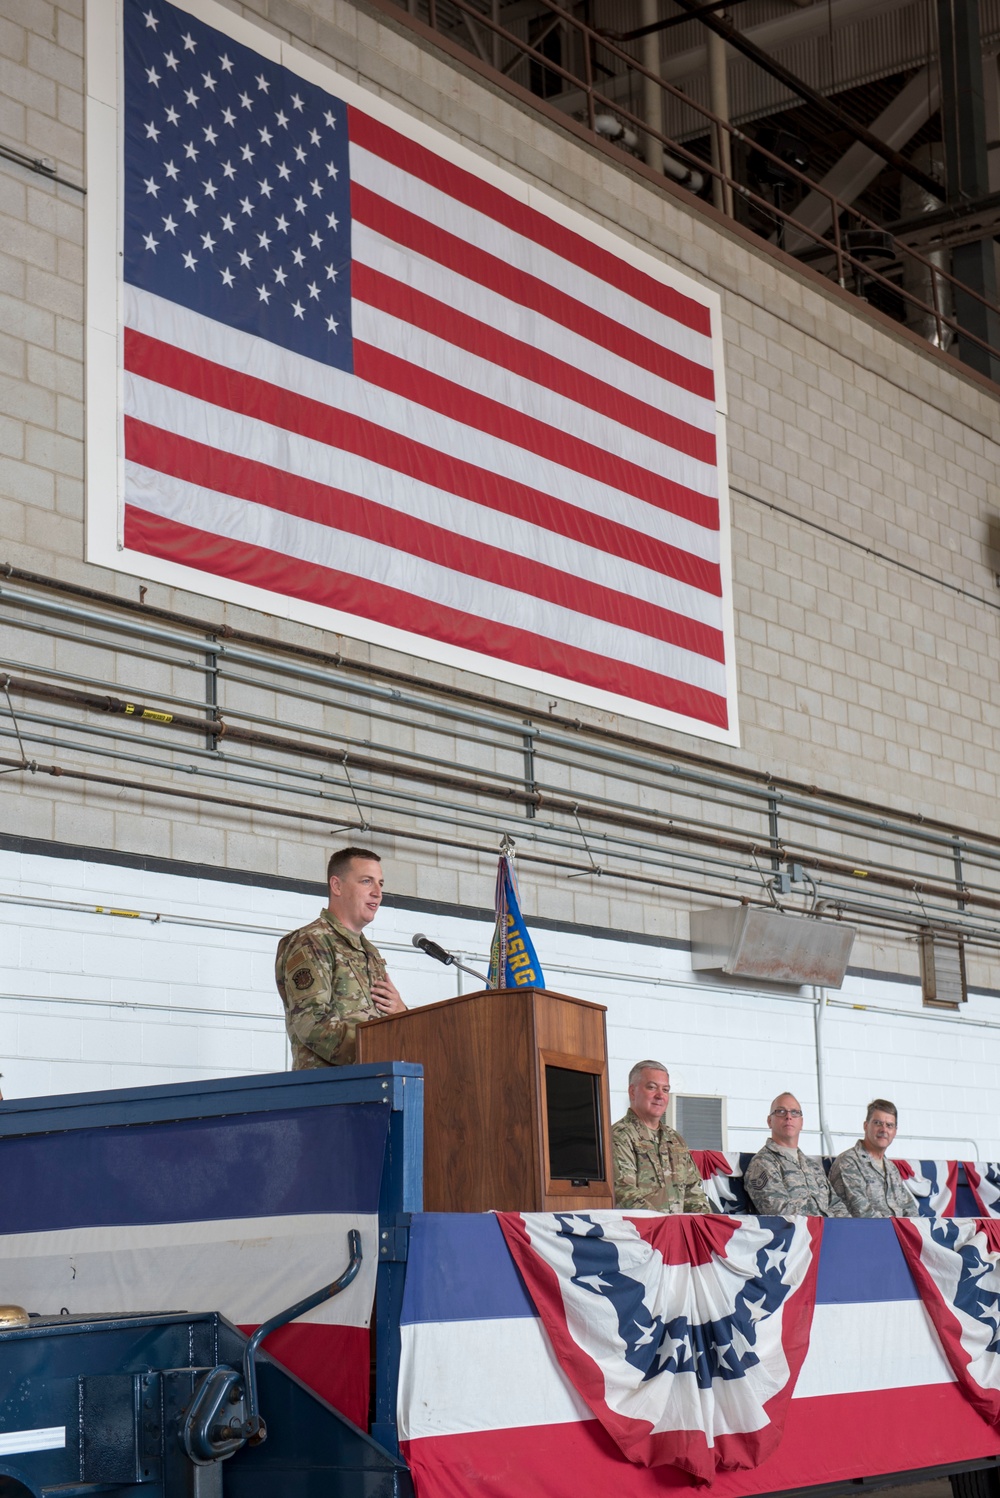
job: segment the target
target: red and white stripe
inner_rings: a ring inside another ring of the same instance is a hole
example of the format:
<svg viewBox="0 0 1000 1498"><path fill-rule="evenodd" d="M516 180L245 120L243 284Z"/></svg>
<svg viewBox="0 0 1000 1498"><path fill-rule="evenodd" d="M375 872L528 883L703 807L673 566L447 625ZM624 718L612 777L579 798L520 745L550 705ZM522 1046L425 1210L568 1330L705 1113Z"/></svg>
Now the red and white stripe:
<svg viewBox="0 0 1000 1498"><path fill-rule="evenodd" d="M370 1353L369 1328L376 1281L378 1220L374 1213L326 1213L68 1228L0 1235L0 1279L13 1301L47 1313L64 1306L73 1314L132 1314L174 1307L197 1311L218 1310L248 1333L265 1320L316 1290L342 1269L346 1236L352 1227L361 1234L363 1257L359 1274L346 1290L275 1333L267 1340L267 1351L355 1422L366 1424L369 1395Z"/></svg>
<svg viewBox="0 0 1000 1498"><path fill-rule="evenodd" d="M1000 1218L1000 1188L990 1179L989 1172L996 1171L996 1163L964 1162L967 1182L977 1207L985 1218Z"/></svg>
<svg viewBox="0 0 1000 1498"><path fill-rule="evenodd" d="M500 1319L403 1325L400 1388L400 1440L424 1498L454 1498L471 1491L494 1498L574 1498L583 1493L610 1492L621 1498L681 1498L693 1492L690 1475L673 1466L649 1468L627 1461L561 1369L539 1318L528 1315ZM998 1438L961 1393L921 1300L820 1304L815 1307L808 1350L787 1411L783 1439L756 1469L717 1472L708 1490L716 1498L741 1498L852 1480L860 1473L895 1472L954 1463L998 1451Z"/></svg>
<svg viewBox="0 0 1000 1498"><path fill-rule="evenodd" d="M321 365L130 286L123 287L126 546L534 671L635 702L723 733L734 726L726 656L727 578L724 573L713 346L709 307L351 106L353 375Z"/></svg>

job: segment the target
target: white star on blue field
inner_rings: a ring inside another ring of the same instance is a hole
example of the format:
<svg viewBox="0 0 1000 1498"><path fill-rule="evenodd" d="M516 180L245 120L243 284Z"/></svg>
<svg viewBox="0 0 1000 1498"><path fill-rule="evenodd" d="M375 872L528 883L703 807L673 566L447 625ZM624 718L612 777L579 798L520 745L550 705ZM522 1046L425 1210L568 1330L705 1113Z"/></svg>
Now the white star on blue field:
<svg viewBox="0 0 1000 1498"><path fill-rule="evenodd" d="M233 327L350 372L353 364L351 337L350 194L347 109L342 101L162 0L125 0L125 206L124 275L128 282Z"/></svg>

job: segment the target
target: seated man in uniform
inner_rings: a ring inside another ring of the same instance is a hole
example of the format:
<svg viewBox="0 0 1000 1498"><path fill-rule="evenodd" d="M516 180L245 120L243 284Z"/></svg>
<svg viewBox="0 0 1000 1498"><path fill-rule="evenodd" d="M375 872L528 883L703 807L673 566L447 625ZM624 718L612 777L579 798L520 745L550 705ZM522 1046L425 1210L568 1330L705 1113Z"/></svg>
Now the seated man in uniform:
<svg viewBox="0 0 1000 1498"><path fill-rule="evenodd" d="M277 987L285 1007L285 1022L291 1045L294 1070L350 1064L356 1060L356 1024L379 1015L403 1012L407 1008L389 977L381 953L361 934L381 905L383 885L381 864L377 854L358 848L344 848L330 857L327 873L329 892L328 907L310 924L283 937L278 944L275 971Z"/></svg>
<svg viewBox="0 0 1000 1498"><path fill-rule="evenodd" d="M897 1109L893 1103L884 1099L876 1099L868 1104L862 1139L835 1158L830 1173L830 1183L845 1203L853 1217L914 1217L919 1215L917 1202L905 1185L896 1164L886 1158L886 1151L895 1138L898 1120Z"/></svg>
<svg viewBox="0 0 1000 1498"><path fill-rule="evenodd" d="M751 1161L744 1174L744 1185L758 1213L762 1215L844 1217L851 1216L844 1203L828 1183L821 1161L807 1156L797 1147L803 1124L802 1111L797 1099L789 1092L775 1098L768 1117L772 1135Z"/></svg>
<svg viewBox="0 0 1000 1498"><path fill-rule="evenodd" d="M646 1208L665 1213L709 1213L713 1210L704 1192L698 1170L682 1137L662 1121L669 1100L670 1082L666 1068L659 1061L643 1060L631 1067L628 1084L629 1108L625 1116L613 1125L612 1134L615 1207L622 1209Z"/></svg>

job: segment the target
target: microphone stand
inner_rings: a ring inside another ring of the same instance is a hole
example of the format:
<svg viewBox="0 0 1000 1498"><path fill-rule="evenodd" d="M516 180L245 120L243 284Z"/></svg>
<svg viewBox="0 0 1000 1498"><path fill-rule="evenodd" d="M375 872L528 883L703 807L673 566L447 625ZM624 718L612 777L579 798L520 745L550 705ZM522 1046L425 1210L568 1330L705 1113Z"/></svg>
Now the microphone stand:
<svg viewBox="0 0 1000 1498"><path fill-rule="evenodd" d="M446 951L437 944L419 933L412 938L412 945L434 960L439 961L445 965L452 965L483 983L488 988L490 979L480 972L464 963L451 953Z"/></svg>
<svg viewBox="0 0 1000 1498"><path fill-rule="evenodd" d="M461 961L456 957L452 957L452 964L464 972L476 978L488 988L490 979Z"/></svg>

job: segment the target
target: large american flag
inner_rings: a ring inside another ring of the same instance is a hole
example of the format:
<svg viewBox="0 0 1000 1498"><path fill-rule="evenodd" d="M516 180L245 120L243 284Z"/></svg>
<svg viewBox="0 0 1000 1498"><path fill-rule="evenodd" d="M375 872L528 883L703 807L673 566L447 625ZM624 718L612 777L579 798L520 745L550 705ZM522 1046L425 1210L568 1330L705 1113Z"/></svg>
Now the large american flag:
<svg viewBox="0 0 1000 1498"><path fill-rule="evenodd" d="M384 107L297 55L249 27L206 2L194 13L157 0L124 0L123 281L124 548L351 616L357 636L388 627L417 652L720 738L736 734L729 640L728 553L711 298L625 247L617 254L587 224L491 170L469 171L470 157L420 126L404 132L386 123Z"/></svg>

